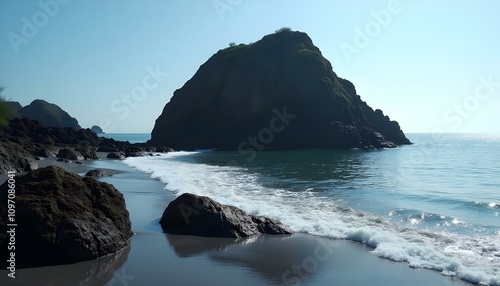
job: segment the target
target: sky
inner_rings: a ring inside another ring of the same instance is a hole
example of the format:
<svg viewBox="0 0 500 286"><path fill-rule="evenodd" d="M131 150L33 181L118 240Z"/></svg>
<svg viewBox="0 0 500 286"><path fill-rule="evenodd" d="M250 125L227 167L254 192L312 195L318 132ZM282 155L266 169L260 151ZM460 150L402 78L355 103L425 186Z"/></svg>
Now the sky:
<svg viewBox="0 0 500 286"><path fill-rule="evenodd" d="M175 90L181 88L209 57L232 42L245 44L254 42L282 27L307 33L331 63L336 74L354 83L358 93L371 107L382 109L390 118L399 122L405 133L430 132L500 133L500 16L500 1L366 0L362 1L304 0L173 0L169 1L93 0L1 0L0 5L0 83L8 88L2 94L8 99L20 102L23 106L38 98L57 104L78 120L82 127L100 126L108 133L149 133Z"/></svg>

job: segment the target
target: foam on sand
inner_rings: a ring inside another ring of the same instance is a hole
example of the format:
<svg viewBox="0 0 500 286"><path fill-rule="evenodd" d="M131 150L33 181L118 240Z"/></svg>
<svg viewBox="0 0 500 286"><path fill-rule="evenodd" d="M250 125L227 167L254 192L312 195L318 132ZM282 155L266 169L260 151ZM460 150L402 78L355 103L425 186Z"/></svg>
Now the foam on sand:
<svg viewBox="0 0 500 286"><path fill-rule="evenodd" d="M263 215L276 219L298 232L303 232L335 239L348 239L362 243L373 248L372 253L378 256L392 260L408 262L411 267L422 267L439 271L444 275L455 276L467 281L489 285L500 285L500 235L461 235L443 231L430 231L392 221L380 216L354 209L314 192L308 187L302 192L294 192L284 189L263 187L259 182L259 174L254 174L240 167L217 166L194 163L181 157L193 154L189 152L178 152L156 157L126 158L125 163L147 173L166 184L166 189L179 195L185 192L208 196L222 203L236 206L252 214Z"/></svg>

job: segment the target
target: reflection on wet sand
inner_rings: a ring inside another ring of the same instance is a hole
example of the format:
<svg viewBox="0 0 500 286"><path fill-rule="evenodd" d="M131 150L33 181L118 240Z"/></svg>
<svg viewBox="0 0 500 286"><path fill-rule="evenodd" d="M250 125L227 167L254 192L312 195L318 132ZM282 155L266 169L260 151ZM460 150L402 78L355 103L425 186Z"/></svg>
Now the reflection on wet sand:
<svg viewBox="0 0 500 286"><path fill-rule="evenodd" d="M334 240L303 234L296 234L288 236L281 236L263 235L244 240L209 238L190 236L183 236L166 234L165 236L177 255L183 259L191 259L195 257L206 257L222 266L246 269L270 285L367 285L367 281L371 281L370 285L420 285L467 286L467 283L441 275L437 272L428 270L408 268L407 264L389 261L367 253L368 247L345 240Z"/></svg>
<svg viewBox="0 0 500 286"><path fill-rule="evenodd" d="M324 243L324 239L317 239L313 236L301 235L276 236L270 235L262 235L245 239L211 238L192 236L185 236L165 234L167 240L179 257L185 258L203 255L216 262L227 265L237 265L253 272L273 284L290 283L299 281L304 282L312 279L315 274L320 273L322 268L331 263L334 253L334 244Z"/></svg>
<svg viewBox="0 0 500 286"><path fill-rule="evenodd" d="M112 280L116 271L121 268L128 258L131 247L130 245L118 252L98 259L81 262L73 264L54 266L31 268L23 269L16 271L16 279L8 278L5 271L0 271L0 285L25 286L60 286L79 285L92 286L103 285Z"/></svg>

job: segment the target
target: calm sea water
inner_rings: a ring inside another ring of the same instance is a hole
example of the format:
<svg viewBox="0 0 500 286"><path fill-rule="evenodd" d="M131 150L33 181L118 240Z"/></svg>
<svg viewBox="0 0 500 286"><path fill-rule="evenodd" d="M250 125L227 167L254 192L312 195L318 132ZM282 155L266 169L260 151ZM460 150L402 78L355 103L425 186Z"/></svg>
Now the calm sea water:
<svg viewBox="0 0 500 286"><path fill-rule="evenodd" d="M335 239L347 239L357 241L372 247L374 254L391 260L408 262L410 266L429 268L476 283L482 282L500 286L500 135L451 134L436 136L429 134L408 134L414 145L380 151L343 150L308 150L258 153L255 158L236 152L182 152L170 153L157 157L127 158L125 163L151 175L166 184L167 190L177 194L188 192L212 197L222 203L237 206L253 214L268 216L281 221L298 232L303 232Z"/></svg>
<svg viewBox="0 0 500 286"><path fill-rule="evenodd" d="M149 133L107 133L105 134L99 134L99 137L111 138L115 140L122 141L128 141L131 143L143 143L147 141L151 138L151 134Z"/></svg>

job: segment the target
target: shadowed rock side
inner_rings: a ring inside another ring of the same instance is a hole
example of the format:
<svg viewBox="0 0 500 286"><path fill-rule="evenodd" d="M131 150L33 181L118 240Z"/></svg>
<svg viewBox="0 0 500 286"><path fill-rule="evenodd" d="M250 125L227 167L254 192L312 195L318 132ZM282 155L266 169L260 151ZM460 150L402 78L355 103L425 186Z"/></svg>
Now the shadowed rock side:
<svg viewBox="0 0 500 286"><path fill-rule="evenodd" d="M293 234L292 230L275 221L268 218L249 215L239 208L232 206L223 205L207 197L194 195L186 192L170 203L164 212L160 221L163 230L169 233L213 237L224 237L235 238L246 237L261 234Z"/></svg>
<svg viewBox="0 0 500 286"><path fill-rule="evenodd" d="M20 172L34 170L38 168L38 165L31 153L26 150L21 146L13 142L5 141L0 141L0 174L4 174L10 171Z"/></svg>
<svg viewBox="0 0 500 286"><path fill-rule="evenodd" d="M246 45L242 44L221 50L211 57L182 88L178 89L155 123L150 143L154 145L166 145L185 150L219 148L229 150L245 150L251 148L258 150L278 150L308 148L382 148L411 143L404 135L397 122L392 121L379 110L375 111L371 108L357 95L354 85L350 82L337 76L333 71L330 63L313 44L307 34L300 32L284 31L266 36L256 43ZM254 143L249 136L255 137Z"/></svg>
<svg viewBox="0 0 500 286"><path fill-rule="evenodd" d="M126 246L131 235L131 224L122 194L111 185L88 177L84 178L54 166L48 166L16 178L16 195L15 199L16 209L16 267L20 268L64 264L93 259L113 253ZM0 231L5 234L7 230L7 204L8 184L0 185ZM0 243L4 257L7 257L7 237L0 237ZM1 265L5 269L6 260L2 260Z"/></svg>

